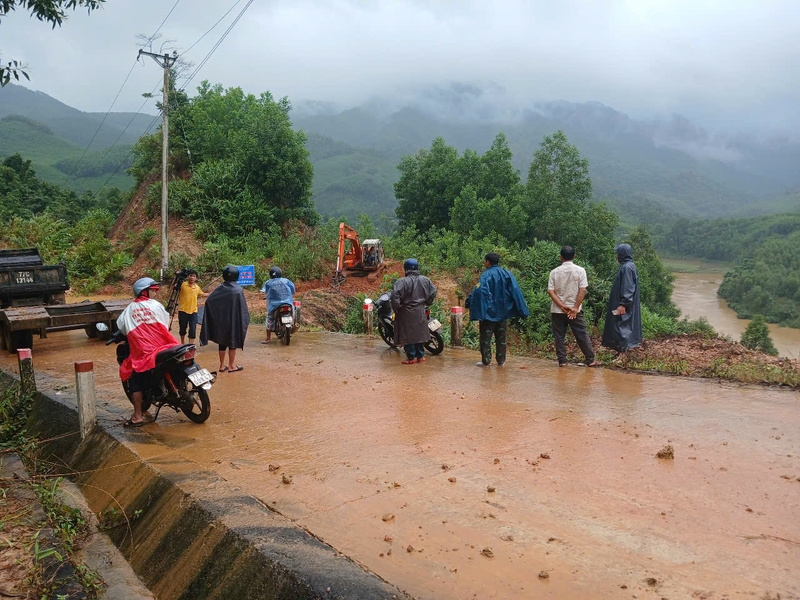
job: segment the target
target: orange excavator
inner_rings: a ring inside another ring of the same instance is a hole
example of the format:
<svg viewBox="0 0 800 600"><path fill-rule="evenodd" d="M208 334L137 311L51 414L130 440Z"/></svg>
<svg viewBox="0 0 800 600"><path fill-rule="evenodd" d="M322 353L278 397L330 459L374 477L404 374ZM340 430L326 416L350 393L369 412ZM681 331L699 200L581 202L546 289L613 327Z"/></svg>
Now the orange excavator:
<svg viewBox="0 0 800 600"><path fill-rule="evenodd" d="M370 239L360 242L357 232L351 227L344 223L340 223L339 229L337 262L332 284L337 287L346 279L345 271L355 276L363 277L382 268L384 261L384 253L380 239Z"/></svg>

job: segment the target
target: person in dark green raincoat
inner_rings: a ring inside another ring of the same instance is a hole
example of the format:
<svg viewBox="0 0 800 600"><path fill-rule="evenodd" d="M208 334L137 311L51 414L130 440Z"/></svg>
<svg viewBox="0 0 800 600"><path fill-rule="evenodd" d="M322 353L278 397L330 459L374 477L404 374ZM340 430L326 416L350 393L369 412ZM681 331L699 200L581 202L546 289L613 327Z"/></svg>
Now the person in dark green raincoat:
<svg viewBox="0 0 800 600"><path fill-rule="evenodd" d="M484 367L489 366L492 359L491 346L493 336L495 340L495 356L498 366L502 366L506 359L506 343L507 319L514 317L528 317L530 313L520 288L513 274L499 266L500 255L492 252L485 256L485 271L481 274L479 282L467 299L465 305L470 311L470 321L479 321L481 361L475 364Z"/></svg>
<svg viewBox="0 0 800 600"><path fill-rule="evenodd" d="M613 282L606 313L605 325L602 340L602 345L620 352L624 352L640 346L642 341L642 330L638 272L632 257L632 247L628 244L620 244L615 249L617 259L621 265Z"/></svg>

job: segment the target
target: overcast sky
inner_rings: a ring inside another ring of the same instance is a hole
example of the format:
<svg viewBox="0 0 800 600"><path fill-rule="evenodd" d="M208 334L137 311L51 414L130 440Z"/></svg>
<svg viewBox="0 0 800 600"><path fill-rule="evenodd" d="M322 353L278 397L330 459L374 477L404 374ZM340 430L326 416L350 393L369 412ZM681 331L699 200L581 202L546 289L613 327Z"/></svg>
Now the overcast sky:
<svg viewBox="0 0 800 600"><path fill-rule="evenodd" d="M238 23L189 84L191 92L203 79L252 92L271 91L274 96L357 105L375 97L405 97L425 88L459 82L490 86L511 104L526 105L545 100L598 101L641 119L678 112L713 127L800 131L800 0L254 0ZM0 21L1 60L20 59L29 66L31 81L23 83L84 111L108 111L134 62L139 48L137 34L154 34L176 0L107 0L104 8L89 15L83 10L71 14L61 29L53 30L18 10ZM249 0L180 0L159 32L188 60L199 66ZM112 110L137 111L142 103L141 93L159 89L161 70L150 58L137 63ZM230 8L234 8L214 30L208 31ZM156 113L151 100L143 112Z"/></svg>

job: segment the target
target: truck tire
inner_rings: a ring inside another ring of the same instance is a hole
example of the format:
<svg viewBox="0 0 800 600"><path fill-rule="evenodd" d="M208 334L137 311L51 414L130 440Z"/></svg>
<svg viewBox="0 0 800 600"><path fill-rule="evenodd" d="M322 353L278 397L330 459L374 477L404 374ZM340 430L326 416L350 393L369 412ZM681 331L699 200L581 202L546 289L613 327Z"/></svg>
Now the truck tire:
<svg viewBox="0 0 800 600"><path fill-rule="evenodd" d="M33 330L24 330L11 332L7 326L3 326L2 336L4 341L5 348L11 353L15 353L20 348L24 348L33 349Z"/></svg>

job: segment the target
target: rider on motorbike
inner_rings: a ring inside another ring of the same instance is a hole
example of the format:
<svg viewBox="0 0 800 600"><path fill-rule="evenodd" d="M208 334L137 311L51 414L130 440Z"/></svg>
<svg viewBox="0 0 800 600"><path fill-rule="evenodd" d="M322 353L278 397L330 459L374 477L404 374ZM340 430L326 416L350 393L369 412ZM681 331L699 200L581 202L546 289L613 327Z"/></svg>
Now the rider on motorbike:
<svg viewBox="0 0 800 600"><path fill-rule="evenodd" d="M293 298L295 291L295 286L290 280L282 276L282 271L278 266L272 266L269 271L270 279L266 281L262 287L261 292L266 294L267 308L266 331L266 338L261 344L269 343L271 338L271 334L275 329L274 310L282 305L287 304L293 305Z"/></svg>
<svg viewBox="0 0 800 600"><path fill-rule="evenodd" d="M138 427L144 424L142 409L143 392L147 382L147 372L155 367L156 355L162 350L180 344L168 331L170 317L162 304L150 297L150 291L159 291L160 287L152 278L146 277L138 280L133 284L134 301L122 312L117 321L117 328L127 339L130 349L130 355L120 366L119 372L122 382L127 381L134 409L131 417L123 425L127 427Z"/></svg>

